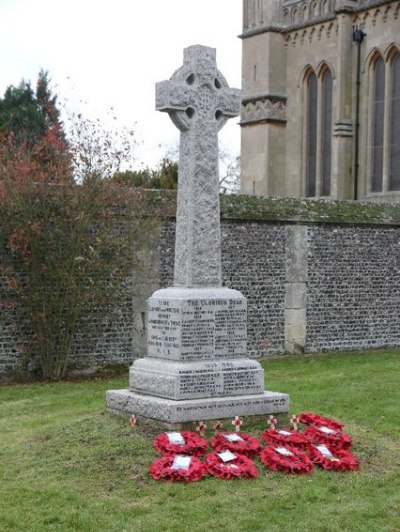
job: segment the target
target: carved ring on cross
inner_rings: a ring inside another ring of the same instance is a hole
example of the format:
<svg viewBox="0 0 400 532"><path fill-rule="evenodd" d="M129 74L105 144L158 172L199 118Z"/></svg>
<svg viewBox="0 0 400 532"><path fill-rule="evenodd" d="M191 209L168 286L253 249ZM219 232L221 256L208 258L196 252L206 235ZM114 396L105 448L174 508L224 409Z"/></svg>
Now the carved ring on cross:
<svg viewBox="0 0 400 532"><path fill-rule="evenodd" d="M230 104L229 98L222 89L229 89L229 86L225 78L217 68L214 75L199 75L195 73L185 64L175 72L164 87L161 82L158 85L158 91L157 100L167 100L169 96L169 103L167 111L172 121L180 131L186 131L192 128L194 123L201 118L201 122L215 120L217 130L220 130L227 122L230 117L222 111ZM167 89L169 95L164 94L164 89Z"/></svg>

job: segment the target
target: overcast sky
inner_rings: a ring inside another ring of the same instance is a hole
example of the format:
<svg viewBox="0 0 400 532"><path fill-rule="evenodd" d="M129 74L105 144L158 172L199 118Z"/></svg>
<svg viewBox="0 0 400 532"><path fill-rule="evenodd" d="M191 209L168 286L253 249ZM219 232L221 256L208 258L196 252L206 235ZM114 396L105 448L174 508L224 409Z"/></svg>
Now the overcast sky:
<svg viewBox="0 0 400 532"><path fill-rule="evenodd" d="M87 102L86 113L106 121L108 109L114 107L119 123L130 128L136 123L137 136L144 144L138 152L137 162L154 167L170 147L177 146L179 135L167 114L155 111L155 83L169 78L182 63L183 48L195 44L216 47L218 68L232 87L241 88L241 42L237 36L241 33L242 11L242 0L0 0L0 95L10 85L18 85L22 78L32 81L33 87L40 69L48 70L52 81L52 88L60 97L69 100L71 106L76 106L80 100ZM231 119L220 134L220 146L239 154L240 133L237 119Z"/></svg>

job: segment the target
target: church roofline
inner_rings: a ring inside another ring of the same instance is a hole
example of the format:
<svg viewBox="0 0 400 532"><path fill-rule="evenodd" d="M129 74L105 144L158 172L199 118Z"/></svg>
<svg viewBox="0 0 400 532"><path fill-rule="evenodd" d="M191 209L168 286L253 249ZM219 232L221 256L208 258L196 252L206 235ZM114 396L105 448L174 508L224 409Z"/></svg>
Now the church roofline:
<svg viewBox="0 0 400 532"><path fill-rule="evenodd" d="M335 20L339 14L350 14L364 12L370 9L377 8L384 5L397 3L392 0L366 0L360 5L351 6L347 5L335 9L335 11L328 14L294 24L275 23L271 23L261 26L248 29L238 36L239 38L243 39L264 33L270 32L277 33L287 33L319 24L330 21Z"/></svg>
<svg viewBox="0 0 400 532"><path fill-rule="evenodd" d="M281 33L288 33L292 31L301 29L321 23L331 21L336 19L336 14L331 14L323 16L306 21L300 22L296 24L284 25L277 25L269 24L261 27L253 28L243 33L238 36L239 38L244 39L255 35L264 33L268 32Z"/></svg>

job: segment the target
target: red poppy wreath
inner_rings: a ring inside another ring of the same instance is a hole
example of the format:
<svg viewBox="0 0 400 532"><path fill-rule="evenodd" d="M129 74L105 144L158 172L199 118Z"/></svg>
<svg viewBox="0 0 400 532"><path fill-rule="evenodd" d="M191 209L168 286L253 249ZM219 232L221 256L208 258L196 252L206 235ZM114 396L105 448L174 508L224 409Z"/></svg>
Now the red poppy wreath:
<svg viewBox="0 0 400 532"><path fill-rule="evenodd" d="M212 452L207 455L205 461L206 468L211 475L217 477L224 479L246 478L249 479L258 477L259 473L253 461L245 455L242 455L228 451L216 452Z"/></svg>
<svg viewBox="0 0 400 532"><path fill-rule="evenodd" d="M293 446L299 449L306 449L308 444L308 439L304 434L294 430L284 430L268 429L262 433L262 439L269 445L274 445Z"/></svg>
<svg viewBox="0 0 400 532"><path fill-rule="evenodd" d="M325 426L309 425L304 432L310 443L323 444L328 445L334 449L339 450L347 450L351 449L352 445L352 439L348 434L344 433L339 430L333 429Z"/></svg>
<svg viewBox="0 0 400 532"><path fill-rule="evenodd" d="M215 451L219 452L227 450L251 457L258 455L262 448L261 443L254 437L248 434L240 432L231 433L227 432L219 432L211 441L211 445Z"/></svg>
<svg viewBox="0 0 400 532"><path fill-rule="evenodd" d="M359 460L347 451L343 450L335 450L323 444L318 445L309 445L308 451L308 455L311 461L324 469L334 471L341 471L341 472L353 470L357 470L359 467Z"/></svg>
<svg viewBox="0 0 400 532"><path fill-rule="evenodd" d="M176 454L188 455L200 457L206 453L208 446L207 440L203 437L192 431L183 431L181 432L167 432L159 434L153 442L154 447L162 454L165 456L172 456Z"/></svg>
<svg viewBox="0 0 400 532"><path fill-rule="evenodd" d="M325 426L337 430L341 430L345 425L339 421L333 420L310 412L301 413L298 417L298 420L302 423L308 425L312 425Z"/></svg>
<svg viewBox="0 0 400 532"><path fill-rule="evenodd" d="M307 455L300 450L293 447L270 446L263 449L260 455L261 460L264 465L270 469L288 474L310 474L313 469L313 465Z"/></svg>
<svg viewBox="0 0 400 532"><path fill-rule="evenodd" d="M150 468L150 474L154 480L162 480L174 482L176 481L191 482L199 481L201 479L206 475L207 471L205 466L197 457L193 456L175 455L177 456L164 456L161 458L154 461Z"/></svg>

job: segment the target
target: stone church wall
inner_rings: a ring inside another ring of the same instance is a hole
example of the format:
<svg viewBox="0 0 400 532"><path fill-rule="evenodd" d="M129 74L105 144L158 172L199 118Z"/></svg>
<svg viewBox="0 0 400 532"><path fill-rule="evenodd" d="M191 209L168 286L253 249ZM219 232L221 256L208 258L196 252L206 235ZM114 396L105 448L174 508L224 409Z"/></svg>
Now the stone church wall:
<svg viewBox="0 0 400 532"><path fill-rule="evenodd" d="M246 194L256 194L260 196L321 197L328 199L357 199L371 201L400 202L400 192L398 182L398 151L393 147L398 141L394 140L398 115L394 104L399 88L398 76L394 72L400 52L400 2L388 0L243 0L242 69L241 158L241 191ZM386 93L382 115L375 121L374 99L376 63L379 58L383 59L385 66L384 80ZM382 164L373 171L374 149L375 122L384 126ZM383 183L372 183L377 176ZM356 39L355 29L361 32ZM327 73L331 82L325 82ZM324 84L329 94L323 92Z"/></svg>
<svg viewBox="0 0 400 532"><path fill-rule="evenodd" d="M222 227L222 264L224 285L241 291L248 299L248 349L251 356L258 357L278 356L287 353L315 352L400 346L400 205L343 201L333 202L246 196L223 196L221 205ZM146 344L146 300L157 288L171 285L173 275L174 219L175 200L173 195L160 193L159 201L167 206L167 215L156 224L152 224L146 248L139 250L144 266L143 271L137 272L127 282L125 300L119 309L114 323L104 327L89 349L77 341L71 362L72 369L131 363L135 357L143 356ZM17 324L12 310L3 309L0 320L0 376L13 372L22 354L18 334L21 324ZM97 320L95 312L86 319Z"/></svg>

